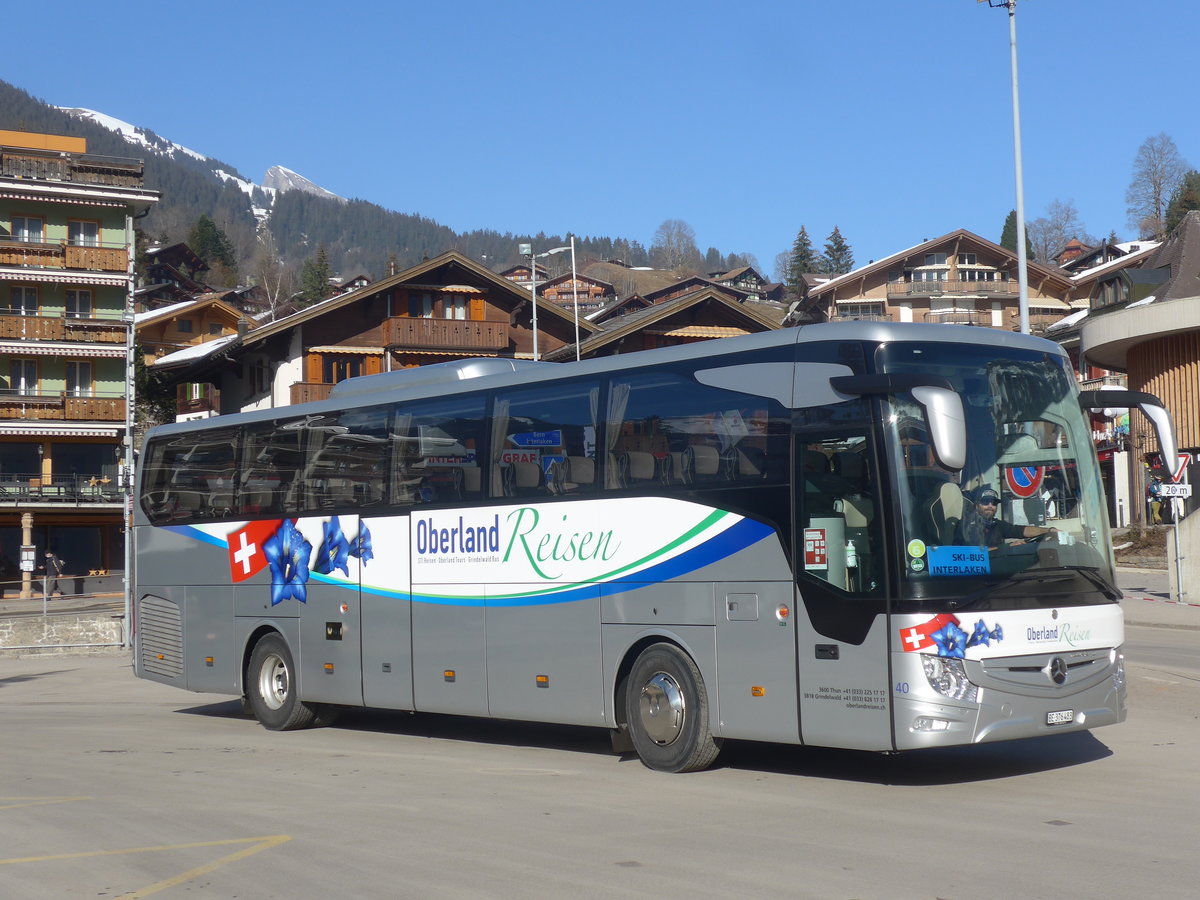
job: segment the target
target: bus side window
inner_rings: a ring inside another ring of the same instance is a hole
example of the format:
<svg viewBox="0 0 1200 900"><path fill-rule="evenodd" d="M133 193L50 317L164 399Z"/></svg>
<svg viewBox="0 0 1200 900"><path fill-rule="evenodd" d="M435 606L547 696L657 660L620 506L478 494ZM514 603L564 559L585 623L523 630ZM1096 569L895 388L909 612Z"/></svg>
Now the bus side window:
<svg viewBox="0 0 1200 900"><path fill-rule="evenodd" d="M479 454L482 443L484 404L482 397L405 405L399 410L391 434L393 453L391 488L392 504L400 506L420 505L476 499L482 497L483 483Z"/></svg>
<svg viewBox="0 0 1200 900"><path fill-rule="evenodd" d="M493 404L490 469L492 473L491 497L579 496L593 493L596 485L596 421L600 391L598 383L585 381L506 391L497 395Z"/></svg>

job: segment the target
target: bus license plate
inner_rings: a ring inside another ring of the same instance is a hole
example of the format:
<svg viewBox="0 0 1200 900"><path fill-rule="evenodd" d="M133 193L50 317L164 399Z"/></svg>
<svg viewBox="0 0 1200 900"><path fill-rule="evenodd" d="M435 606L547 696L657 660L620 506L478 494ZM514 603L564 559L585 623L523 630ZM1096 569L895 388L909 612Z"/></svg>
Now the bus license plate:
<svg viewBox="0 0 1200 900"><path fill-rule="evenodd" d="M1074 710L1064 710L1062 711L1051 711L1046 714L1046 725L1055 725L1068 724L1074 721Z"/></svg>

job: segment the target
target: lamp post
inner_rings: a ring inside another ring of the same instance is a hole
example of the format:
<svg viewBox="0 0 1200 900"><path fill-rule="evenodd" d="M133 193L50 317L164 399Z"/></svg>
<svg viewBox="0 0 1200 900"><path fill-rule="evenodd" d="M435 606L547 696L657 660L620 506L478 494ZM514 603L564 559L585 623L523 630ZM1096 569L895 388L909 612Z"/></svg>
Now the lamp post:
<svg viewBox="0 0 1200 900"><path fill-rule="evenodd" d="M991 8L1007 8L1009 18L1011 82L1014 146L1016 207L1020 332L1029 334L1028 280L1024 205L1018 82L1017 47L1015 16L1017 0L986 0Z"/></svg>
<svg viewBox="0 0 1200 900"><path fill-rule="evenodd" d="M550 249L540 253L533 252L532 243L519 244L519 254L530 258L530 277L532 310L533 348L534 360L540 360L539 349L536 286L536 272L537 260L562 252L570 251L572 262L572 278L575 294L575 334L576 354L577 362L579 358L578 290L576 274L574 238L571 234L570 244Z"/></svg>

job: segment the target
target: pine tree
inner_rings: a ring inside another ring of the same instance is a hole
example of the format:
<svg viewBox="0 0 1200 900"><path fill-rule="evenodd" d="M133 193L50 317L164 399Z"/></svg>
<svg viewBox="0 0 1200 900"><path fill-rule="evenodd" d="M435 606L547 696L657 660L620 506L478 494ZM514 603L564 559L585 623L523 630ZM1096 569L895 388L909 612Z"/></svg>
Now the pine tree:
<svg viewBox="0 0 1200 900"><path fill-rule="evenodd" d="M841 275L850 272L854 266L854 260L851 248L845 241L836 225L827 239L822 260L822 267L825 272L835 275Z"/></svg>
<svg viewBox="0 0 1200 900"><path fill-rule="evenodd" d="M320 302L325 299L329 292L329 280L331 272L325 245L319 244L315 257L307 259L303 266L301 274L302 296L307 303L312 304Z"/></svg>
<svg viewBox="0 0 1200 900"><path fill-rule="evenodd" d="M802 225L795 239L790 255L785 280L788 287L794 291L799 291L803 284L805 274L818 271L820 267L819 260L814 252L811 240L807 233L806 228Z"/></svg>
<svg viewBox="0 0 1200 900"><path fill-rule="evenodd" d="M202 214L192 228L187 241L190 248L202 259L210 264L219 263L230 269L236 268L236 257L232 245L222 229L217 226L209 216Z"/></svg>
<svg viewBox="0 0 1200 900"><path fill-rule="evenodd" d="M1185 174L1179 186L1173 193L1165 215L1165 233L1170 234L1180 223L1188 211L1200 209L1200 172L1192 170Z"/></svg>
<svg viewBox="0 0 1200 900"><path fill-rule="evenodd" d="M1000 240L1000 246L1015 254L1017 250L1017 225L1016 210L1011 210L1005 221ZM1032 243L1027 231L1026 236L1026 255L1029 260L1035 259Z"/></svg>

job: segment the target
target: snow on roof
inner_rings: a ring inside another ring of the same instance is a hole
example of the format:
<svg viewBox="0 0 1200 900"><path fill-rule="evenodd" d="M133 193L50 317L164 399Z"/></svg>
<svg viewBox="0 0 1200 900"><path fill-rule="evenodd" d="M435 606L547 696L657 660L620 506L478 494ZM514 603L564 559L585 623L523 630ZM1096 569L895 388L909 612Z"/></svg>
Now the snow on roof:
<svg viewBox="0 0 1200 900"><path fill-rule="evenodd" d="M1129 304L1124 308L1128 309L1148 305L1156 301L1156 295L1151 295L1147 297Z"/></svg>
<svg viewBox="0 0 1200 900"><path fill-rule="evenodd" d="M1071 276L1073 282L1087 280L1100 274L1109 269L1118 269L1128 265L1146 255L1159 246L1157 242L1147 241L1142 241L1140 249L1081 271Z"/></svg>
<svg viewBox="0 0 1200 900"><path fill-rule="evenodd" d="M1088 315L1089 309L1085 308L1076 311L1053 323L1046 328L1047 332L1051 332L1068 328L1076 324Z"/></svg>
<svg viewBox="0 0 1200 900"><path fill-rule="evenodd" d="M189 306L196 302L195 300L185 300L177 303L140 313L134 314L134 321L135 325L162 315L177 311Z"/></svg>
<svg viewBox="0 0 1200 900"><path fill-rule="evenodd" d="M232 334L199 344L190 346L163 356L152 363L153 366L162 366L187 362L204 358L212 354L237 339L240 335Z"/></svg>

